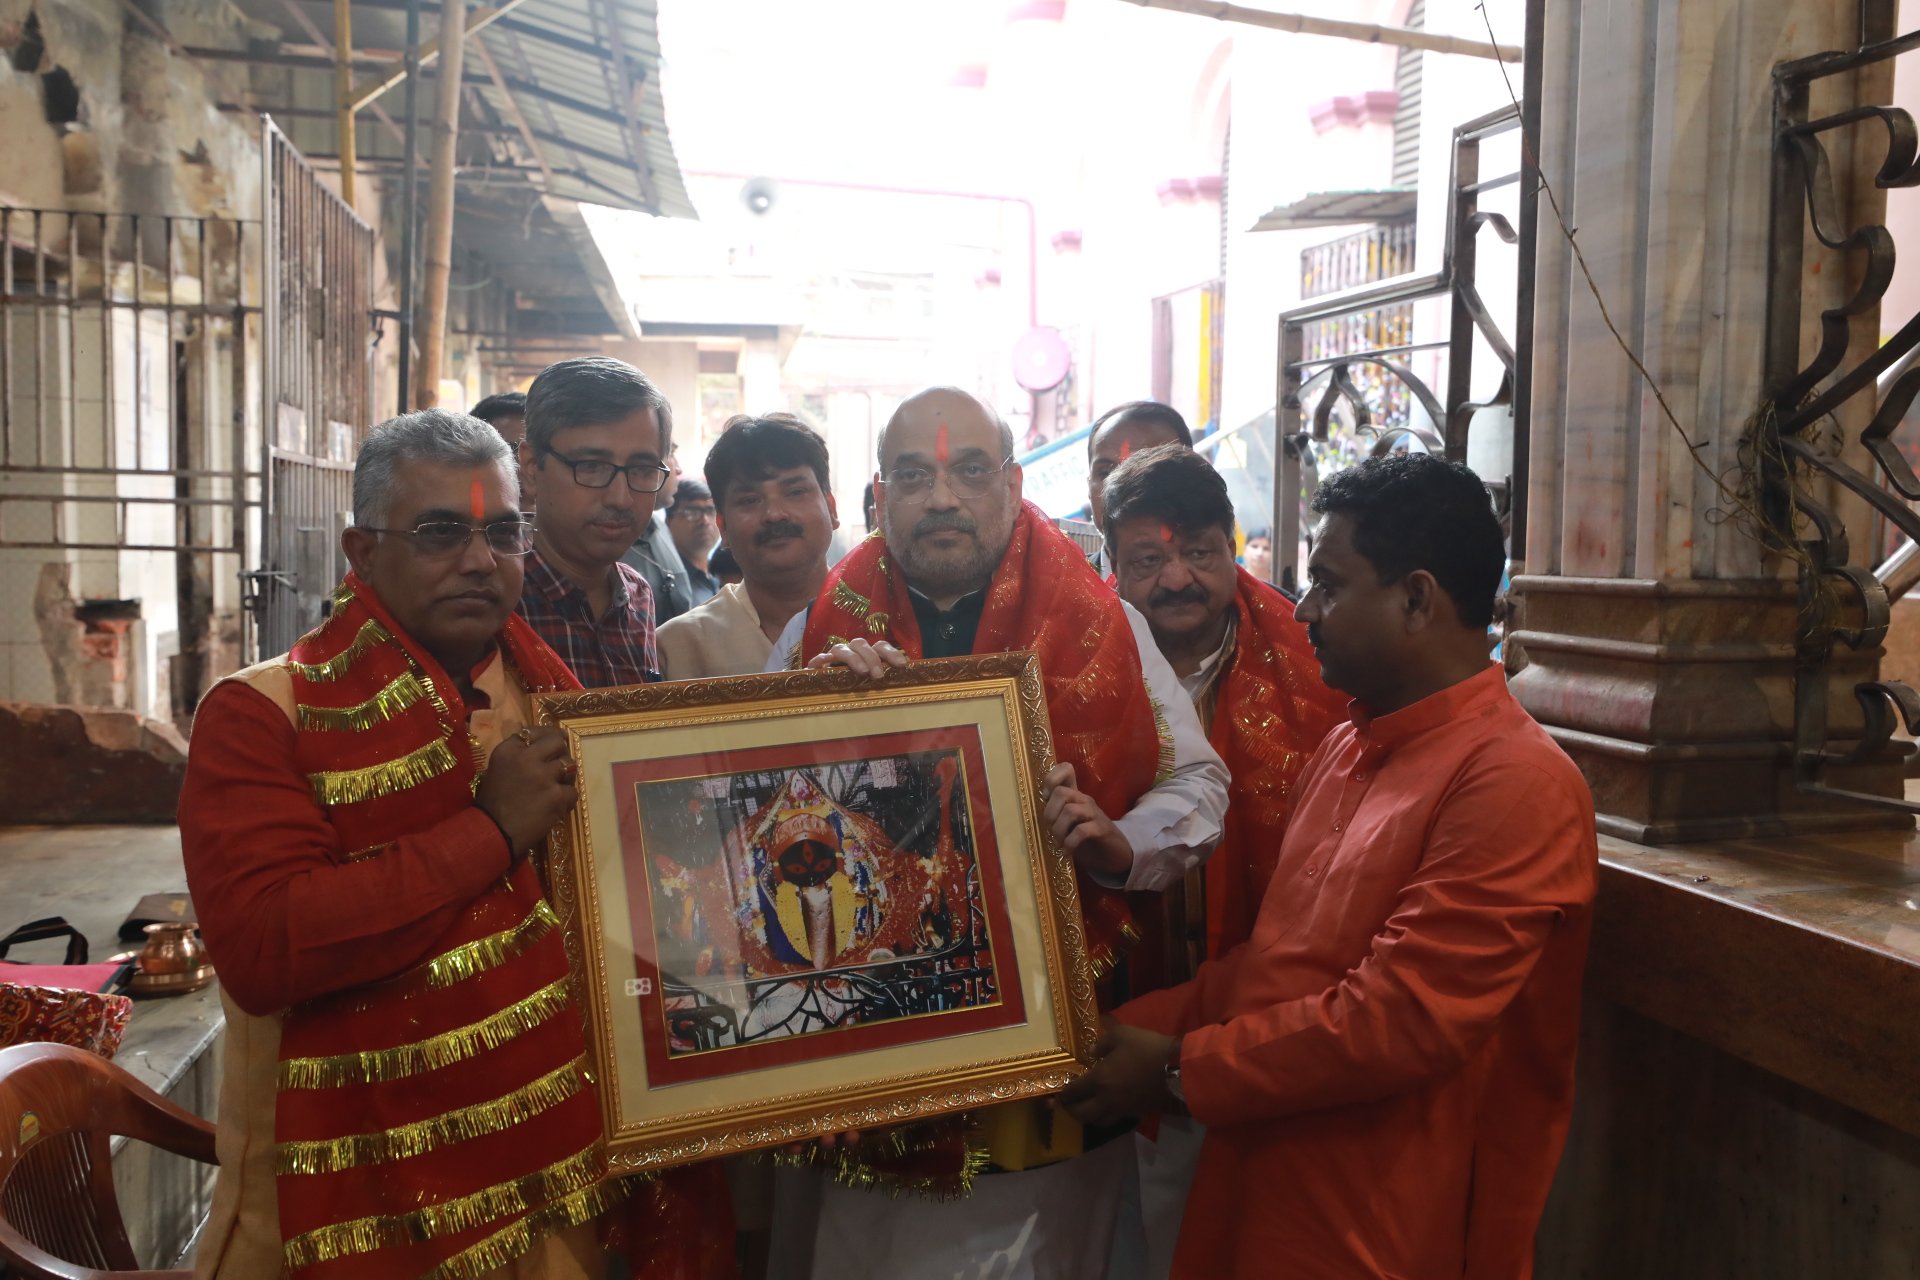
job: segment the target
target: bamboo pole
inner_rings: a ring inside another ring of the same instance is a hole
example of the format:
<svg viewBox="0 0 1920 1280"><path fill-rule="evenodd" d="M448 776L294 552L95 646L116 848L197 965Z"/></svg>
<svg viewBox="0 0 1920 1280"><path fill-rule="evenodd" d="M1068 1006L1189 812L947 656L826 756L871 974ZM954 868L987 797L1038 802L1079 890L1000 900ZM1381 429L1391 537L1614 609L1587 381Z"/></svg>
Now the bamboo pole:
<svg viewBox="0 0 1920 1280"><path fill-rule="evenodd" d="M1518 63L1524 59L1520 47L1381 25L1274 12L1216 0L1127 0L1142 7L1170 10L1292 33L1348 39L1405 48Z"/></svg>
<svg viewBox="0 0 1920 1280"><path fill-rule="evenodd" d="M420 322L416 330L420 359L416 372L414 402L416 409L437 406L445 339L447 302L450 278L455 188L455 166L463 69L465 0L443 0L440 42L440 73L436 86L436 110L432 128L433 150L424 252L425 268L420 305Z"/></svg>
<svg viewBox="0 0 1920 1280"><path fill-rule="evenodd" d="M384 93L403 82L410 73L405 68L383 72L350 89L350 100L356 110L369 106ZM467 15L464 27L465 34L470 37L502 18L511 14L528 0L502 0L500 4L476 8ZM430 41L420 49L419 66L423 67L434 64L439 57L441 42Z"/></svg>
<svg viewBox="0 0 1920 1280"><path fill-rule="evenodd" d="M334 0L335 36L334 44L338 147L340 157L342 198L349 208L356 208L356 178L357 144L355 123L356 113L351 101L352 81L352 35L351 0Z"/></svg>

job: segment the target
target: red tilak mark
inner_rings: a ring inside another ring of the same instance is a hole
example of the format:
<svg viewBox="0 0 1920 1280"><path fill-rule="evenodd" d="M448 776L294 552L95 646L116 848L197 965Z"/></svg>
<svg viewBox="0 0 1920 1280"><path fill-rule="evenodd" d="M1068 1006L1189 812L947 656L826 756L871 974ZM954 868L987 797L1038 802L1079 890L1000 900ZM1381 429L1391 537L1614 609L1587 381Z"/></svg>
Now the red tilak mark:
<svg viewBox="0 0 1920 1280"><path fill-rule="evenodd" d="M476 522L481 521L485 514L485 501L481 482L476 479L472 482L470 490L470 501L472 516Z"/></svg>
<svg viewBox="0 0 1920 1280"><path fill-rule="evenodd" d="M947 424L943 421L938 423L935 453L936 461L942 465L946 464L950 455L949 429Z"/></svg>
<svg viewBox="0 0 1920 1280"><path fill-rule="evenodd" d="M1170 543L1174 540L1174 533L1170 526L1164 525L1161 528L1161 534L1163 541Z"/></svg>
<svg viewBox="0 0 1920 1280"><path fill-rule="evenodd" d="M1130 457L1132 450L1132 446L1130 441L1123 441L1120 453L1120 459L1123 463Z"/></svg>

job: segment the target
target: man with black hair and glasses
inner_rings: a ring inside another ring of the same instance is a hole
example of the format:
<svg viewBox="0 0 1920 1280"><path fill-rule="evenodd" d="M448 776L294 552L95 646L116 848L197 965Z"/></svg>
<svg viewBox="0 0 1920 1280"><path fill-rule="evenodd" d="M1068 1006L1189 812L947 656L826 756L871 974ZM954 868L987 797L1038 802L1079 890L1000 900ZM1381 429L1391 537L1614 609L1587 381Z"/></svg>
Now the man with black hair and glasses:
<svg viewBox="0 0 1920 1280"><path fill-rule="evenodd" d="M666 514L676 500L682 473L676 451L670 447L664 461L668 469L666 482L655 500L653 518L622 559L645 577L652 591L655 623L659 625L683 615L694 606L691 576L666 521Z"/></svg>
<svg viewBox="0 0 1920 1280"><path fill-rule="evenodd" d="M517 447L526 432L526 394L519 392L503 392L485 397L470 409L470 415L488 423L512 446ZM523 511L525 506L523 495Z"/></svg>
<svg viewBox="0 0 1920 1280"><path fill-rule="evenodd" d="M672 419L670 403L642 372L621 360L588 356L550 365L534 380L527 398L527 433L518 450L523 483L540 510L518 610L587 687L628 685L658 678L653 594L643 575L620 559L650 526L655 500L668 477Z"/></svg>

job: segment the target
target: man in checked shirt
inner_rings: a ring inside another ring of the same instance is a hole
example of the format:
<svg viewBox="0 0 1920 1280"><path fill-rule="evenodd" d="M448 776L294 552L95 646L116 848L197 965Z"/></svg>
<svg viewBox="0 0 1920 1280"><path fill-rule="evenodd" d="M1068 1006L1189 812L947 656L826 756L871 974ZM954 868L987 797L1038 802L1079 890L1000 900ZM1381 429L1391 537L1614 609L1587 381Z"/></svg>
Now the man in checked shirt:
<svg viewBox="0 0 1920 1280"><path fill-rule="evenodd" d="M670 471L665 460L671 448L671 406L641 371L615 358L588 357L555 363L535 378L526 398L526 434L518 449L524 490L538 508L533 549L525 561L525 585L517 609L587 688L628 685L659 679L652 591L642 575L619 559L649 525L656 499Z"/></svg>

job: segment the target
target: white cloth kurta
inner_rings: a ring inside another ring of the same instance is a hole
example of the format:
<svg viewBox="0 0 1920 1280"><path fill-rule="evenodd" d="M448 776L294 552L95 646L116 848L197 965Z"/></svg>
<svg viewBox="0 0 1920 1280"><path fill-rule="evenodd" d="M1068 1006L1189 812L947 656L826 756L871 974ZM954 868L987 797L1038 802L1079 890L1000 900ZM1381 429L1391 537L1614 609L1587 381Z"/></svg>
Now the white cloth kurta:
<svg viewBox="0 0 1920 1280"><path fill-rule="evenodd" d="M724 585L713 598L659 627L656 637L664 677L670 681L756 673L763 670L774 647L761 629L760 617L742 583Z"/></svg>
<svg viewBox="0 0 1920 1280"><path fill-rule="evenodd" d="M783 1170L776 1182L771 1279L898 1280L1103 1280L1121 1258L1149 1267L1142 1225L1135 1135L1125 1135L1077 1158L1025 1172L981 1175L966 1199L936 1202L842 1187L819 1170ZM1174 747L1172 775L1156 783L1126 815L1109 815L1134 848L1135 861L1123 887L1151 892L1177 883L1206 860L1221 835L1229 782L1226 767L1210 744L1186 690L1156 646L1144 617L1123 602L1150 696L1165 719ZM775 643L765 670L787 670L804 634L805 612L793 618ZM1131 1210L1124 1224L1116 1217L1124 1200Z"/></svg>

